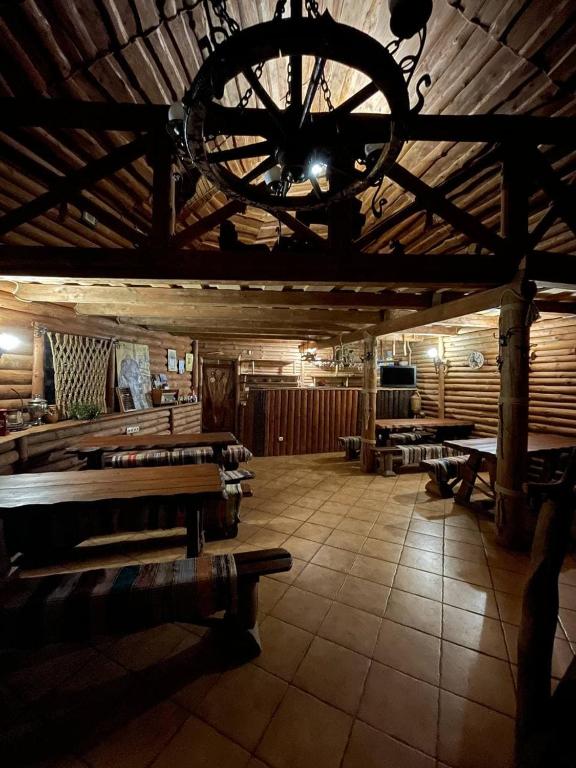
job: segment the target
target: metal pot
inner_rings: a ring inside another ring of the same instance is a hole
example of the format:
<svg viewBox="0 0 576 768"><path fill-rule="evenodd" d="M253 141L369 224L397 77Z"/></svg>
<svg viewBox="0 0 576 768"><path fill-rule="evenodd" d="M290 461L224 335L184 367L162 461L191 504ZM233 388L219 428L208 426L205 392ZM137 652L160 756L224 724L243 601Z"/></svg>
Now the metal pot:
<svg viewBox="0 0 576 768"><path fill-rule="evenodd" d="M27 408L30 418L31 425L34 426L42 424L42 419L47 410L47 400L37 395L33 395L33 397L28 401Z"/></svg>

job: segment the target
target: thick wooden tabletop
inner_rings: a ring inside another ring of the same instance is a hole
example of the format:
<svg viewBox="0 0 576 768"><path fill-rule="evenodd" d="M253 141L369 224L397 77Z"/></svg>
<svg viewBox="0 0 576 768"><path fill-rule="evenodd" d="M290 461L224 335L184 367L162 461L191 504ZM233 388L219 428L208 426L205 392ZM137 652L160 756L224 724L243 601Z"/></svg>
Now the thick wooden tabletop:
<svg viewBox="0 0 576 768"><path fill-rule="evenodd" d="M420 428L459 427L474 427L474 421L445 418L424 418L418 419L404 418L391 418L389 419L378 419L374 422L377 428L385 429L408 428L406 427Z"/></svg>
<svg viewBox="0 0 576 768"><path fill-rule="evenodd" d="M86 435L77 439L69 446L68 451L80 454L96 450L107 451L163 449L209 446L225 446L238 443L237 439L231 432L209 432L197 434L188 433L163 435L151 434L111 435Z"/></svg>
<svg viewBox="0 0 576 768"><path fill-rule="evenodd" d="M572 437L542 433L529 433L528 438L528 453L535 453L554 450L563 450L576 447L576 437ZM446 446L467 452L479 452L488 457L496 457L497 453L497 441L496 437L483 437L480 438L445 440L444 443Z"/></svg>
<svg viewBox="0 0 576 768"><path fill-rule="evenodd" d="M0 477L0 511L25 506L50 505L72 502L91 502L107 500L182 495L221 495L223 487L218 467L214 464L197 465L108 469L64 472L30 473Z"/></svg>

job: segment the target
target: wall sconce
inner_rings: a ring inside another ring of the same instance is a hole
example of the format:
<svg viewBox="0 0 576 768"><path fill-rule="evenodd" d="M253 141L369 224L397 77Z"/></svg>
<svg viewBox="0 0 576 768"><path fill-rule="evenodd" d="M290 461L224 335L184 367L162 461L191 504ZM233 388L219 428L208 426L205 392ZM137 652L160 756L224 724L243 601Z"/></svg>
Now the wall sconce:
<svg viewBox="0 0 576 768"><path fill-rule="evenodd" d="M20 341L17 337L9 333L0 333L0 357L5 353L11 352L13 350L19 345Z"/></svg>
<svg viewBox="0 0 576 768"><path fill-rule="evenodd" d="M431 359L434 365L436 373L439 374L440 372L444 373L447 371L449 363L448 360L443 357L443 353L440 352L439 348L435 347L428 348L427 354Z"/></svg>

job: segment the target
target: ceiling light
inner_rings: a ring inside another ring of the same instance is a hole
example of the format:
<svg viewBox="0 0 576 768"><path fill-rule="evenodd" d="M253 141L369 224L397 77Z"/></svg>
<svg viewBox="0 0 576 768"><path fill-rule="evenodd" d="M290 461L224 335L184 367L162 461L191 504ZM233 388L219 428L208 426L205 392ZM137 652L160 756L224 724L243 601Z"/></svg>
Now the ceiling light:
<svg viewBox="0 0 576 768"><path fill-rule="evenodd" d="M439 358L438 350L436 347L432 347L428 349L427 353L428 357L434 360Z"/></svg>
<svg viewBox="0 0 576 768"><path fill-rule="evenodd" d="M316 177L323 175L326 171L327 166L326 163L315 162L310 165L309 171L309 176Z"/></svg>

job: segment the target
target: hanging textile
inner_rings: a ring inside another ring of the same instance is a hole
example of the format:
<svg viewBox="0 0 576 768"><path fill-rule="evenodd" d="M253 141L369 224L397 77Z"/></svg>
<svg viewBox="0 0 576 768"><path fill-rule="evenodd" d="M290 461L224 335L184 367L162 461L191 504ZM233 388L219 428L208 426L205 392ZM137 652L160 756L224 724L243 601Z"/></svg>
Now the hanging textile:
<svg viewBox="0 0 576 768"><path fill-rule="evenodd" d="M102 412L106 412L106 387L108 366L113 340L109 339L80 336L47 331L53 358L56 403L65 417L69 416L71 404L76 403L97 405Z"/></svg>

